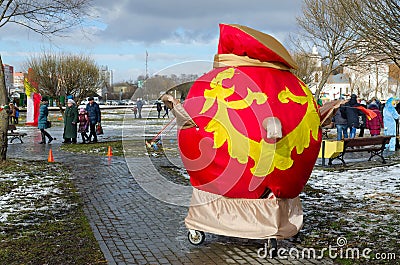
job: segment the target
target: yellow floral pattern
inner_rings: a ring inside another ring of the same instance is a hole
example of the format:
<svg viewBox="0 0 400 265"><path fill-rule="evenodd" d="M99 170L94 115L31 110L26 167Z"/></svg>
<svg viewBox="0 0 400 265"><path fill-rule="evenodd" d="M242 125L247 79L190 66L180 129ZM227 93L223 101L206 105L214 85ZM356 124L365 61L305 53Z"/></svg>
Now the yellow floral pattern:
<svg viewBox="0 0 400 265"><path fill-rule="evenodd" d="M257 142L247 137L238 131L231 122L228 112L229 109L238 110L248 108L253 104L263 105L268 99L267 95L261 92L254 92L247 87L247 95L244 99L233 101L225 100L235 92L235 87L224 88L222 84L224 80L233 78L235 72L235 68L228 68L217 75L210 83L210 89L205 90L204 95L206 99L200 114L206 113L217 102L217 110L214 116L206 126L204 130L214 134L214 148L220 148L226 141L229 154L232 158L237 159L239 163L246 164L250 157L256 164L250 169L253 175L259 177L263 177L269 174L276 168L281 170L285 170L291 167L293 163L291 156L292 149L296 148L297 154L301 154L311 144L310 131L314 140L318 140L320 118L315 108L313 96L307 87L299 80L299 83L306 96L299 96L295 95L287 88L279 93L278 98L280 102L284 103L295 102L302 105L307 104L307 109L303 118L297 127L281 139L276 143L269 143L263 140Z"/></svg>

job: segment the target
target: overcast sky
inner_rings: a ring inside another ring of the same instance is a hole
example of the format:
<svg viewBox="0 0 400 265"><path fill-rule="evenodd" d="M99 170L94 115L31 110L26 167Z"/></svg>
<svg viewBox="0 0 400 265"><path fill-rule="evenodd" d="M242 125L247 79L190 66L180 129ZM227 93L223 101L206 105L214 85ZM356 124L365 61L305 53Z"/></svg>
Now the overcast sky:
<svg viewBox="0 0 400 265"><path fill-rule="evenodd" d="M148 54L148 75L167 74L173 72L202 73L211 69L211 61L217 50L219 28L218 23L231 23L245 25L272 35L285 45L288 41L289 34L296 32L296 16L301 15L302 0L249 0L245 1L233 0L204 0L200 1L176 0L94 0L91 12L92 18L82 29L77 29L69 37L46 39L32 32L14 25L8 24L0 29L0 51L4 64L14 65L16 71L23 71L25 62L29 56L44 51L75 53L83 53L92 56L99 65L105 65L114 72L114 82L131 80L135 81L138 75L144 75L146 70L146 50Z"/></svg>

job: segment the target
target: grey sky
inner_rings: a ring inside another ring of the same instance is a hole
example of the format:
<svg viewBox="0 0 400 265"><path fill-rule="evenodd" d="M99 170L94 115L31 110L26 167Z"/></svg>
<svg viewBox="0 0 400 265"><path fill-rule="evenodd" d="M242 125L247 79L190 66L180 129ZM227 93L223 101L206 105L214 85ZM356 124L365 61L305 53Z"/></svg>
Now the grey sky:
<svg viewBox="0 0 400 265"><path fill-rule="evenodd" d="M130 80L135 80L137 76L144 73L144 65L146 50L149 55L149 73L153 74L172 65L199 60L212 60L217 49L219 28L218 23L231 23L245 25L272 35L285 45L290 34L296 32L296 19L301 13L302 0L249 0L245 1L231 0L207 0L197 1L165 0L93 0L90 12L91 20L68 36L63 38L56 37L44 38L30 31L11 24L0 29L0 52L4 63L14 65L16 71L24 70L22 65L29 56L46 51L73 53L82 53L90 55L101 65L105 65L114 71L115 81Z"/></svg>

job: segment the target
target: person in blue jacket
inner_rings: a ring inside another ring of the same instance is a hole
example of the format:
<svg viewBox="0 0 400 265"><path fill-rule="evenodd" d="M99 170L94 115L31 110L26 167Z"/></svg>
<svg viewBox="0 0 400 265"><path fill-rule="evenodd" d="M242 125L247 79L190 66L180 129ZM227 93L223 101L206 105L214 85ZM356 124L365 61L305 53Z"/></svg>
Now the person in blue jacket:
<svg viewBox="0 0 400 265"><path fill-rule="evenodd" d="M41 142L38 143L41 144L45 144L46 142L46 137L48 138L48 142L49 144L56 139L52 137L45 129L49 128L48 127L48 98L46 97L42 97L41 101L42 101L39 112L38 123L38 129L40 129L41 133Z"/></svg>
<svg viewBox="0 0 400 265"><path fill-rule="evenodd" d="M91 142L95 143L98 141L96 131L96 124L100 124L101 122L101 114L100 110L99 105L95 102L93 97L89 97L88 100L89 102L86 107L86 110L88 114L90 123L89 122L90 132L88 139L89 143ZM91 140L92 138L93 136L93 141Z"/></svg>
<svg viewBox="0 0 400 265"><path fill-rule="evenodd" d="M396 120L400 119L399 118L399 115L395 109L396 101L393 97L390 97L386 102L383 111L384 134L385 135L389 135L396 136ZM396 137L392 137L389 143L386 147L389 151L395 151L396 139Z"/></svg>

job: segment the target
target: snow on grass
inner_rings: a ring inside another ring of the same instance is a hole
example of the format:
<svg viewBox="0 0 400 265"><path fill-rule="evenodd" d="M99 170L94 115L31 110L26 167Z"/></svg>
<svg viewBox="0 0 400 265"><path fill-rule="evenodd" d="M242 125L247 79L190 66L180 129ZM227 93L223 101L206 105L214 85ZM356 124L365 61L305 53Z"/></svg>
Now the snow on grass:
<svg viewBox="0 0 400 265"><path fill-rule="evenodd" d="M400 197L400 165L395 165L390 167L381 167L373 169L359 170L351 170L338 172L314 170L309 182L314 188L325 189L336 193L346 198L351 198L353 197L358 199L378 197L381 196L386 198L393 197Z"/></svg>
<svg viewBox="0 0 400 265"><path fill-rule="evenodd" d="M370 248L374 253L381 252L396 253L400 255L398 251L400 228L400 165L394 165L367 169L332 171L314 170L304 190L301 195L304 213L304 225L302 232L304 240L303 245L322 248L335 243L338 237L345 237L349 245L360 248ZM363 260L356 263L363 264Z"/></svg>
<svg viewBox="0 0 400 265"><path fill-rule="evenodd" d="M61 170L53 170L52 165L35 162L34 164L24 163L17 163L6 168L14 168L14 173L4 172L4 169L0 169L0 227L10 229L14 226L27 226L38 223L42 219L47 221L47 217L60 215L74 205L68 202L64 197L64 191L67 187L62 186L66 177Z"/></svg>

